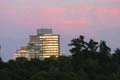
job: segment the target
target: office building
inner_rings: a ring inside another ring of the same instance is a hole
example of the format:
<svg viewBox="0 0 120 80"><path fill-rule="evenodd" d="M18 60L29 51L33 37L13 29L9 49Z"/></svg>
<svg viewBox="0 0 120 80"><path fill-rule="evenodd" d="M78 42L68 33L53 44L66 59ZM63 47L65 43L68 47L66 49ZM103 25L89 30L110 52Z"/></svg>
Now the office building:
<svg viewBox="0 0 120 80"><path fill-rule="evenodd" d="M29 56L30 51L27 46L23 46L19 49L17 49L14 55L14 57L15 59L19 57L31 58Z"/></svg>
<svg viewBox="0 0 120 80"><path fill-rule="evenodd" d="M30 35L30 37L29 42L27 46L23 48L23 46L21 49L17 50L16 51L14 55L15 58L21 57L25 57L29 59L33 58L37 58L42 59L52 57L58 57L60 54L60 36L58 35L56 35L52 33L52 29L39 29L38 28L37 33L36 35Z"/></svg>

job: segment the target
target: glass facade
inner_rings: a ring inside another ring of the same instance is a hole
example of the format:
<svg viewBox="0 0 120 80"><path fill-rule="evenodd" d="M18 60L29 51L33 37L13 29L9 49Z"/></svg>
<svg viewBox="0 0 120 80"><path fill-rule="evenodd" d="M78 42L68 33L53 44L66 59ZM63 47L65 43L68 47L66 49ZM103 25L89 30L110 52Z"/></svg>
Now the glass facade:
<svg viewBox="0 0 120 80"><path fill-rule="evenodd" d="M30 36L30 43L28 44L34 44L34 46L38 46L39 48L39 56L43 56L41 57L46 58L53 56L58 57L60 52L60 48L59 39L59 35L54 35L50 34L52 35L48 34L44 34L46 35L41 35L37 36L39 35L35 36Z"/></svg>

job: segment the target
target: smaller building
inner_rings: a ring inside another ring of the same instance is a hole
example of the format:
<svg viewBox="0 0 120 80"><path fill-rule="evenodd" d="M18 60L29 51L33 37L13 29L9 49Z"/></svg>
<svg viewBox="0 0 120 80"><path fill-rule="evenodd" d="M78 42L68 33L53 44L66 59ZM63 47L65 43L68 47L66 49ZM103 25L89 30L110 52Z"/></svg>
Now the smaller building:
<svg viewBox="0 0 120 80"><path fill-rule="evenodd" d="M30 51L27 46L24 46L19 49L17 50L16 51L14 55L14 59L18 58L19 57L26 57L24 58L30 59L30 54L29 56Z"/></svg>

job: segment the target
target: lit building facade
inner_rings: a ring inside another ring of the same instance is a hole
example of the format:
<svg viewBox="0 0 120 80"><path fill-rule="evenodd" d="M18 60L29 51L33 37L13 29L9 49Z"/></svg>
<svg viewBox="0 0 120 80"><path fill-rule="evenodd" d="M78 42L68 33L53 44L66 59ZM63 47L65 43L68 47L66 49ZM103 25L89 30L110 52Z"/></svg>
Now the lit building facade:
<svg viewBox="0 0 120 80"><path fill-rule="evenodd" d="M21 57L30 58L29 55L30 52L29 49L25 46L21 47L20 49L16 50L15 54L14 55L15 60L16 58Z"/></svg>
<svg viewBox="0 0 120 80"><path fill-rule="evenodd" d="M42 59L52 57L58 57L60 54L60 36L58 35L56 35L52 33L52 29L38 29L37 31L37 35L30 35L30 40L28 44L27 49L25 50L21 48L20 50L17 50L14 56L15 58L20 57L25 57L29 59L33 58L37 58Z"/></svg>

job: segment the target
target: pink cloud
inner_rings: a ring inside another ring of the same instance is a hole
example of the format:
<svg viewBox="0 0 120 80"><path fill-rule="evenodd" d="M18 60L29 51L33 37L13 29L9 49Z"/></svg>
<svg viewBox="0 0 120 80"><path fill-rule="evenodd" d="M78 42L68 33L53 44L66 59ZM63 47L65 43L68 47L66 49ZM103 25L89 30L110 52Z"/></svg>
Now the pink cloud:
<svg viewBox="0 0 120 80"><path fill-rule="evenodd" d="M31 14L33 12L34 8L17 8L18 13Z"/></svg>
<svg viewBox="0 0 120 80"><path fill-rule="evenodd" d="M108 12L114 15L120 15L120 9L116 8L111 8L111 10L110 8Z"/></svg>
<svg viewBox="0 0 120 80"><path fill-rule="evenodd" d="M17 10L16 8L4 6L5 5L1 5L0 8L0 12L4 14L5 16L5 14L10 15L15 15Z"/></svg>
<svg viewBox="0 0 120 80"><path fill-rule="evenodd" d="M100 15L101 14L107 14L110 15L108 14L115 15L119 15L120 13L120 8L111 8L103 7L100 7L96 8L96 13Z"/></svg>
<svg viewBox="0 0 120 80"><path fill-rule="evenodd" d="M93 8L89 6L81 6L79 9L79 11L84 12L88 12L92 10L93 10Z"/></svg>
<svg viewBox="0 0 120 80"><path fill-rule="evenodd" d="M8 7L4 7L0 8L0 12L1 11L8 14L5 15L11 14L9 15L12 15L15 19L16 22L19 26L19 24L24 25L22 24L31 25L40 25L38 26L42 25L59 26L88 26L92 24L91 21L91 17L87 16L82 16L81 14L87 15L90 14L94 14L98 16L102 16L105 14L109 15L109 14L114 16L115 15L119 15L120 13L120 9L118 8L101 7L95 7L85 6L73 7L72 10L69 6L67 7L44 7L38 8L40 7L36 8L18 8ZM67 14L71 14L70 13L74 14L72 16ZM102 20L104 20L103 16L102 18ZM65 16L66 15L68 16Z"/></svg>
<svg viewBox="0 0 120 80"><path fill-rule="evenodd" d="M46 8L42 8L43 13L48 14L63 14L65 12L64 8L54 7L48 7Z"/></svg>
<svg viewBox="0 0 120 80"><path fill-rule="evenodd" d="M6 10L7 14L14 15L16 15L17 11L15 8L11 8Z"/></svg>
<svg viewBox="0 0 120 80"><path fill-rule="evenodd" d="M90 21L89 20L84 18L79 18L81 19L65 19L63 22L64 25L69 26L75 26L73 27L78 26L86 26L90 25Z"/></svg>
<svg viewBox="0 0 120 80"><path fill-rule="evenodd" d="M108 12L108 9L101 7L97 8L96 7L96 12L99 14L104 14Z"/></svg>

